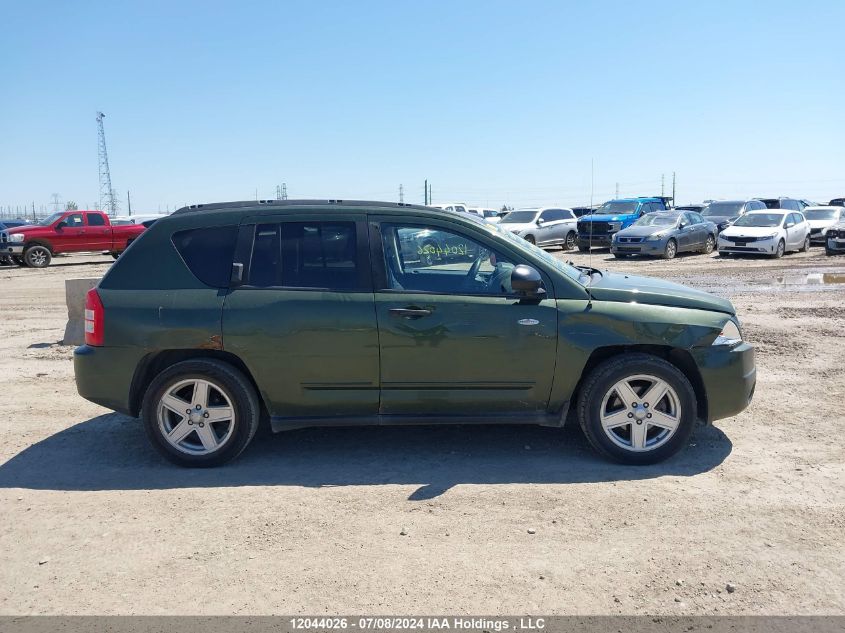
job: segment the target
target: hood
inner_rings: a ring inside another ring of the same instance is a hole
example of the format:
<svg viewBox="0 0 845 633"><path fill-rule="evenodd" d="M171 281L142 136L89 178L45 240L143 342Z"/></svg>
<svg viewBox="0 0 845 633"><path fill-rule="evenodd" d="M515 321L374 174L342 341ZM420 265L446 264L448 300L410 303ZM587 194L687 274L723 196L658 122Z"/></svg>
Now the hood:
<svg viewBox="0 0 845 633"><path fill-rule="evenodd" d="M825 219L827 220L807 220L811 228L824 228L832 226L838 223L838 220Z"/></svg>
<svg viewBox="0 0 845 633"><path fill-rule="evenodd" d="M617 214L613 215L607 214L595 214L583 216L577 220L582 221L616 222L625 221L636 215L633 211L631 214Z"/></svg>
<svg viewBox="0 0 845 633"><path fill-rule="evenodd" d="M718 225L720 223L733 221L739 217L738 215L709 215L705 216L702 216L704 219Z"/></svg>
<svg viewBox="0 0 845 633"><path fill-rule="evenodd" d="M647 237L659 232L668 234L673 232L676 230L674 226L660 226L656 225L650 226L633 225L620 231L617 235L621 237Z"/></svg>
<svg viewBox="0 0 845 633"><path fill-rule="evenodd" d="M763 237L772 234L781 230L780 227L761 227L739 226L732 225L727 228L720 234L727 237L733 236L742 237Z"/></svg>
<svg viewBox="0 0 845 633"><path fill-rule="evenodd" d="M503 223L499 223L500 228L513 232L517 232L531 228L537 228L537 224L535 222L521 223Z"/></svg>
<svg viewBox="0 0 845 633"><path fill-rule="evenodd" d="M10 235L12 234L23 233L29 230L44 228L37 225L25 225L6 229L5 231Z"/></svg>
<svg viewBox="0 0 845 633"><path fill-rule="evenodd" d="M708 293L690 288L683 285L655 278L602 271L602 276L589 287L592 296L597 300L655 305L706 310L735 315L735 309L731 302Z"/></svg>

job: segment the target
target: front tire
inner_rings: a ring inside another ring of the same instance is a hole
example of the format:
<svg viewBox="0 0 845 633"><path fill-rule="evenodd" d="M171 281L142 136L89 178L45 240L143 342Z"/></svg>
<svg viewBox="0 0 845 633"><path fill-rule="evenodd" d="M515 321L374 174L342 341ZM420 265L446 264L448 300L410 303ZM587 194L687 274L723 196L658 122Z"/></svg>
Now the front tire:
<svg viewBox="0 0 845 633"><path fill-rule="evenodd" d="M23 260L28 267L35 268L44 268L50 265L52 257L50 250L46 247L41 245L34 245L27 248L23 255Z"/></svg>
<svg viewBox="0 0 845 633"><path fill-rule="evenodd" d="M144 396L141 415L148 438L156 449L166 458L177 465L191 467L211 467L221 465L237 457L251 441L259 425L260 407L258 397L251 383L240 371L226 363L209 359L183 361L166 369L153 379Z"/></svg>
<svg viewBox="0 0 845 633"><path fill-rule="evenodd" d="M577 234L573 231L567 234L564 246L566 250L572 250L576 247L577 243Z"/></svg>
<svg viewBox="0 0 845 633"><path fill-rule="evenodd" d="M714 250L716 245L716 241L714 235L708 235L702 253L710 255Z"/></svg>
<svg viewBox="0 0 845 633"><path fill-rule="evenodd" d="M807 252L810 250L811 244L810 236L808 235L807 235L804 242L803 246L801 247L800 252Z"/></svg>
<svg viewBox="0 0 845 633"><path fill-rule="evenodd" d="M524 238L527 242L533 245L536 245L536 240L534 236L532 235L526 235Z"/></svg>
<svg viewBox="0 0 845 633"><path fill-rule="evenodd" d="M677 254L677 242L673 239L669 239L664 249L663 258L668 260L670 259L674 259Z"/></svg>
<svg viewBox="0 0 845 633"><path fill-rule="evenodd" d="M778 243L776 250L772 255L772 259L778 259L782 258L785 252L785 242L781 239Z"/></svg>
<svg viewBox="0 0 845 633"><path fill-rule="evenodd" d="M590 373L581 390L577 405L577 415L584 434L596 451L608 458L631 465L653 464L665 460L683 448L692 432L696 418L697 404L695 393L688 379L678 368L663 359L646 354L630 353L610 359L601 364Z"/></svg>
<svg viewBox="0 0 845 633"><path fill-rule="evenodd" d="M588 252L590 249L590 247L581 245L579 245L578 248L579 252L584 253Z"/></svg>

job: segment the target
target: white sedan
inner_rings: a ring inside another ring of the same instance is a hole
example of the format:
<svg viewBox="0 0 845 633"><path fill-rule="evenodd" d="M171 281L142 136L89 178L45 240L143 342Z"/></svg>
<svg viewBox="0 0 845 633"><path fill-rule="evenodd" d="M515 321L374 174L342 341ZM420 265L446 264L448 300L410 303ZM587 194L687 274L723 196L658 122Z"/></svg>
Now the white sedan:
<svg viewBox="0 0 845 633"><path fill-rule="evenodd" d="M842 221L845 221L845 207L831 206L813 206L804 208L803 213L810 224L811 230L811 242L825 243L828 229L832 226Z"/></svg>
<svg viewBox="0 0 845 633"><path fill-rule="evenodd" d="M807 251L810 247L810 224L801 212L791 212L787 210L768 209L764 211L755 211L749 212L739 218L719 234L717 247L720 254L764 254L776 258L781 258L786 251Z"/></svg>

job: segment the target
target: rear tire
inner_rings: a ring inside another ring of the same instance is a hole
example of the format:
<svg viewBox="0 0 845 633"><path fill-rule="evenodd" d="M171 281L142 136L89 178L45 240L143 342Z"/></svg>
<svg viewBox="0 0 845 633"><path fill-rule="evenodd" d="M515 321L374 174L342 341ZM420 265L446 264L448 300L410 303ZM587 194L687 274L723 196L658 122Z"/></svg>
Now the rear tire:
<svg viewBox="0 0 845 633"><path fill-rule="evenodd" d="M259 399L250 381L238 370L226 363L209 359L198 359L178 363L164 370L153 379L144 396L141 415L146 433L153 446L166 458L177 465L191 467L212 467L221 465L237 457L246 447L254 436L259 424L261 409Z"/></svg>
<svg viewBox="0 0 845 633"><path fill-rule="evenodd" d="M528 235L523 238L527 241L527 242L533 245L536 245L536 241L534 236L532 235Z"/></svg>
<svg viewBox="0 0 845 633"><path fill-rule="evenodd" d="M640 353L629 353L609 359L595 368L586 379L577 402L577 417L586 437L597 452L608 458L631 465L644 465L660 462L675 454L685 446L693 429L697 414L697 403L695 393L688 379L677 367L658 357ZM656 387L659 392L664 385L666 389L663 395L656 395L648 390ZM627 406L619 392L629 393L626 399L631 400ZM655 395L654 402L640 400L640 396L652 400L649 394ZM630 389L630 393L623 389L626 384ZM674 426L672 431L662 425Z"/></svg>
<svg viewBox="0 0 845 633"><path fill-rule="evenodd" d="M50 265L52 257L50 250L47 247L37 244L27 248L24 252L23 259L26 265L32 268L44 268Z"/></svg>

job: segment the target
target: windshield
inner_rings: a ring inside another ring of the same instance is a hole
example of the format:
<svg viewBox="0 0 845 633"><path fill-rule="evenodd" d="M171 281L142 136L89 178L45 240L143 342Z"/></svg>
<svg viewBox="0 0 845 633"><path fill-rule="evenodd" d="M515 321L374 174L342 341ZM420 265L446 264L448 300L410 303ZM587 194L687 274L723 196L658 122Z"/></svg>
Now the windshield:
<svg viewBox="0 0 845 633"><path fill-rule="evenodd" d="M743 227L779 227L785 214L777 213L753 213L747 214L739 218L733 225Z"/></svg>
<svg viewBox="0 0 845 633"><path fill-rule="evenodd" d="M701 211L701 215L706 217L710 216L727 217L738 215L744 203L742 202L716 202L710 204Z"/></svg>
<svg viewBox="0 0 845 633"><path fill-rule="evenodd" d="M486 224L496 233L523 251L527 251L544 262L561 272L580 284L584 285L589 282L589 277L576 268L555 257L546 251L528 242L522 238L507 230L500 227L498 222L497 224Z"/></svg>
<svg viewBox="0 0 845 633"><path fill-rule="evenodd" d="M59 212L51 215L45 219L38 222L37 225L40 226L48 226L52 224L64 215L64 212Z"/></svg>
<svg viewBox="0 0 845 633"><path fill-rule="evenodd" d="M639 202L637 201L609 201L602 204L595 212L597 214L607 214L611 215L622 214L630 214L636 212Z"/></svg>
<svg viewBox="0 0 845 633"><path fill-rule="evenodd" d="M519 211L514 211L506 215L501 221L501 223L529 223L533 221L537 213L537 210L517 210Z"/></svg>
<svg viewBox="0 0 845 633"><path fill-rule="evenodd" d="M804 214L807 220L836 220L838 217L838 210L813 210L805 209Z"/></svg>
<svg viewBox="0 0 845 633"><path fill-rule="evenodd" d="M673 226L677 223L678 216L661 214L647 214L633 224L639 226Z"/></svg>

